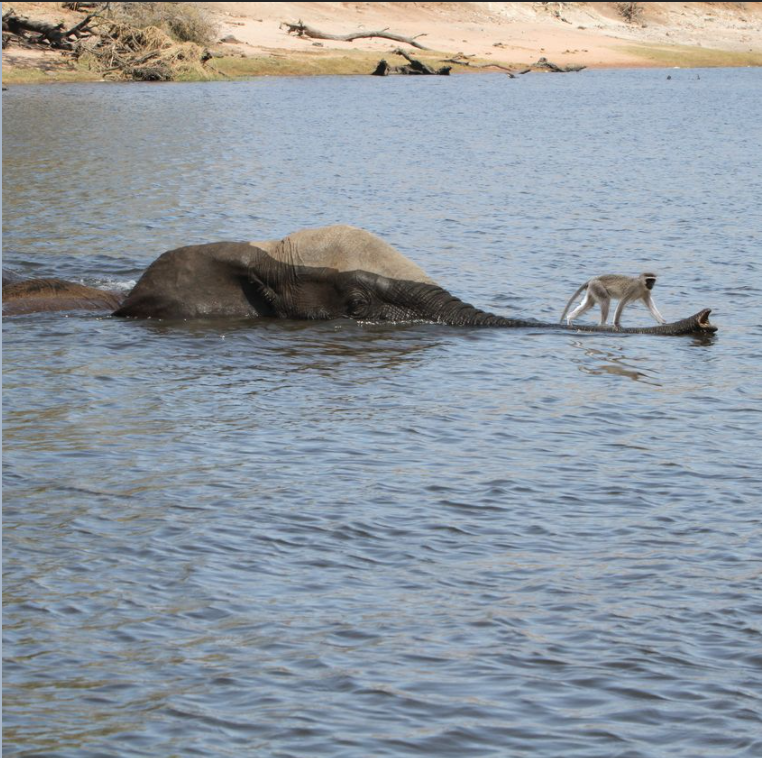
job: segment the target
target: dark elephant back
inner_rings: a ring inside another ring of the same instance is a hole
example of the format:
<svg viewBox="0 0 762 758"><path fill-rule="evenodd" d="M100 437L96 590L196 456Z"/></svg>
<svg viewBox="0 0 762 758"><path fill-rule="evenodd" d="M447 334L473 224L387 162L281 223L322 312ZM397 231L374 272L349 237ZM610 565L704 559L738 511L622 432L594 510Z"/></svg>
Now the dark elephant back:
<svg viewBox="0 0 762 758"><path fill-rule="evenodd" d="M120 294L99 289L55 278L42 278L16 281L3 285L3 316L9 316L48 311L94 310L112 311L120 305L122 298Z"/></svg>
<svg viewBox="0 0 762 758"><path fill-rule="evenodd" d="M16 283L24 280L24 277L9 269L3 268L2 271L2 286L5 287L8 285Z"/></svg>
<svg viewBox="0 0 762 758"><path fill-rule="evenodd" d="M115 316L133 318L182 319L211 318L243 318L261 315L261 310L257 309L254 288L250 281L250 273L263 252L249 243L241 242L217 242L174 249L161 255L146 270L118 309L114 312Z"/></svg>

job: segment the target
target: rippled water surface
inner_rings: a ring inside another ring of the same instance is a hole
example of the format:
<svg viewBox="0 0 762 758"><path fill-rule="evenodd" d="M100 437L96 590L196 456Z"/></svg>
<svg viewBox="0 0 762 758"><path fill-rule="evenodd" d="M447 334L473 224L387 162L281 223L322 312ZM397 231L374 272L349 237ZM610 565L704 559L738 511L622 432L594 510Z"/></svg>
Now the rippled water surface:
<svg viewBox="0 0 762 758"><path fill-rule="evenodd" d="M224 239L275 238L304 227L349 222L380 234L463 299L504 314L555 320L575 287L594 273L659 271L655 302L670 321L710 306L721 331L712 339L461 329L430 325L272 322L140 323L93 314L36 314L4 322L4 754L31 756L332 756L733 757L762 755L762 412L762 213L762 79L750 70L648 71L521 77L263 79L247 83L17 87L3 93L3 261L25 274L49 274L126 289L160 252L183 244ZM625 312L626 323L650 323L642 305Z"/></svg>

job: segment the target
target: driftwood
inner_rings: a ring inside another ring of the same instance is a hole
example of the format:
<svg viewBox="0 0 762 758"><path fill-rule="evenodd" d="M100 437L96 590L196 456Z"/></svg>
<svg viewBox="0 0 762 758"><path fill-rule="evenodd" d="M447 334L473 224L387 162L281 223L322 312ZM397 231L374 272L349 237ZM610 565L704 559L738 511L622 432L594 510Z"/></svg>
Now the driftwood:
<svg viewBox="0 0 762 758"><path fill-rule="evenodd" d="M441 61L447 63L484 70L493 69L504 71L508 77L513 78L536 70L560 73L579 71L587 67L582 65L559 66L542 57L534 64L519 70L512 69L501 64L493 63L479 64L469 60L476 56L458 53L452 57ZM372 74L378 76L383 76L399 74L426 74L449 75L452 67L443 67L437 70L418 60L412 58L409 54L398 48L392 52L405 57L409 64L398 66L392 66L385 60L381 59Z"/></svg>
<svg viewBox="0 0 762 758"><path fill-rule="evenodd" d="M108 10L111 2L63 2L62 7L69 10L78 11L100 9Z"/></svg>
<svg viewBox="0 0 762 758"><path fill-rule="evenodd" d="M25 32L37 33L41 36L33 41L40 43L46 42L53 48L65 50L73 50L77 39L93 33L94 31L87 26L96 14L91 14L66 31L62 22L55 25L43 21L33 20L23 16L17 16L15 12L11 7L2 17L2 28L4 32L24 38ZM75 41L70 40L74 37Z"/></svg>
<svg viewBox="0 0 762 758"><path fill-rule="evenodd" d="M10 8L3 15L3 48L11 40L18 40L25 46L41 45L58 49L70 54L72 58L101 73L104 77L148 81L171 81L184 71L201 72L212 57L210 51L192 42L176 43L166 32L155 26L143 28L133 27L130 23L102 15L100 11L108 11L110 3L77 3L78 7L94 5L98 7L98 13L91 13L69 29L65 29L63 23L55 24L19 16Z"/></svg>
<svg viewBox="0 0 762 758"><path fill-rule="evenodd" d="M451 63L462 66L483 69L498 69L506 72L507 76L511 78L516 78L513 70L500 64L494 63L477 64L470 61L469 59L475 57L472 55L466 55L462 53L458 53L451 58L445 59L442 61L446 63Z"/></svg>
<svg viewBox="0 0 762 758"><path fill-rule="evenodd" d="M563 67L557 65L549 61L545 57L541 57L537 62L531 65L530 69L537 69L560 73L581 71L587 67L583 65L571 65Z"/></svg>
<svg viewBox="0 0 762 758"><path fill-rule="evenodd" d="M414 59L406 52L398 48L392 52L403 57L408 61L408 64L397 66L392 66L382 59L378 64L372 75L378 76L399 75L449 75L452 67L442 67L436 70L419 60Z"/></svg>
<svg viewBox="0 0 762 758"><path fill-rule="evenodd" d="M386 29L370 32L356 32L344 35L337 35L329 34L308 26L300 20L295 24L283 21L280 25L281 28L285 27L287 32L302 37L340 41L352 41L357 39L378 37L408 44L419 49L427 50L427 48L415 40L419 37L426 35L424 33L411 38L391 33Z"/></svg>
<svg viewBox="0 0 762 758"><path fill-rule="evenodd" d="M587 67L583 65L571 65L562 67L549 61L545 57L541 57L537 62L520 70L514 70L499 64L492 63L480 64L473 63L468 59L475 56L468 56L462 53L458 53L454 57L442 61L464 66L483 69L495 68L505 71L510 78L515 78L516 75L522 75L537 70L560 73L581 71Z"/></svg>
<svg viewBox="0 0 762 758"><path fill-rule="evenodd" d="M500 64L493 63L477 64L470 61L474 56L459 53L451 58L445 59L443 62L451 63L463 66L484 69L488 69L493 68L505 71L510 78L528 73L534 70L538 70L559 73L572 72L581 71L587 67L583 65L570 65L562 67L549 61L545 57L541 57L537 62L529 66L519 70L511 69Z"/></svg>

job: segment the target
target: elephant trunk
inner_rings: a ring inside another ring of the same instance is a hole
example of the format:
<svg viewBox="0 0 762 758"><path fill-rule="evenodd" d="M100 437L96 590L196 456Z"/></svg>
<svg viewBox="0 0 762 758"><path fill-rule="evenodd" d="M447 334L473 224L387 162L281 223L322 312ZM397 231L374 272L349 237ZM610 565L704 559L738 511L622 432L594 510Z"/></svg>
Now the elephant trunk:
<svg viewBox="0 0 762 758"><path fill-rule="evenodd" d="M598 325L588 324L572 325L508 318L484 311L464 302L441 288L429 285L419 285L413 296L417 310L421 317L436 322L459 326L518 328L553 329L578 332L629 333L662 335L711 334L717 331L717 327L709 322L710 309L705 309L687 318L666 324L647 327L623 327L617 328L612 325Z"/></svg>
<svg viewBox="0 0 762 758"><path fill-rule="evenodd" d="M465 303L441 287L431 284L417 283L412 285L408 283L403 291L395 293L395 298L406 311L423 320L453 326L487 326L508 327L533 326L534 322L507 318L503 316L498 316Z"/></svg>
<svg viewBox="0 0 762 758"><path fill-rule="evenodd" d="M618 328L607 325L603 326L597 325L556 325L563 329L575 331L650 334L670 336L693 334L712 334L717 331L717 327L709 322L710 309L703 309L692 316L670 323L647 327L622 327Z"/></svg>

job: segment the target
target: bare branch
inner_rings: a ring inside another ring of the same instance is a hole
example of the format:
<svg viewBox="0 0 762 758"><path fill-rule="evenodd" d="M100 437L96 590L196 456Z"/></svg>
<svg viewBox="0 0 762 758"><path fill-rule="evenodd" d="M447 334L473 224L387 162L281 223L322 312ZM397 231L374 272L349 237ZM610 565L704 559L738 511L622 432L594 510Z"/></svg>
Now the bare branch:
<svg viewBox="0 0 762 758"><path fill-rule="evenodd" d="M476 64L467 59L475 57L472 55L466 55L459 53L451 58L445 59L442 61L446 63L451 63L462 66L483 69L495 68L506 72L507 75L511 78L515 78L513 70L500 64L494 63Z"/></svg>
<svg viewBox="0 0 762 758"><path fill-rule="evenodd" d="M377 31L367 32L356 32L344 35L335 35L323 32L307 25L300 20L296 24L285 22L280 23L281 28L286 28L287 33L296 35L302 37L307 37L315 39L322 39L338 41L353 41L357 39L368 38L382 38L411 45L419 49L425 50L429 49L416 41L417 37L427 36L423 33L411 38L391 33L385 29Z"/></svg>
<svg viewBox="0 0 762 758"><path fill-rule="evenodd" d="M405 58L409 63L401 66L390 66L385 60L381 60L372 74L376 76L401 75L442 75L446 76L450 74L451 67L443 67L436 70L419 60L415 59L409 54L398 47L392 52Z"/></svg>
<svg viewBox="0 0 762 758"><path fill-rule="evenodd" d="M94 18L96 14L91 14L67 31L63 27L63 23L53 25L47 22L16 15L12 8L2 16L3 30L22 37L25 31L41 34L39 40L45 40L54 48L69 50L74 49L69 37L74 36L78 38L86 34L93 33L88 27L89 22Z"/></svg>

